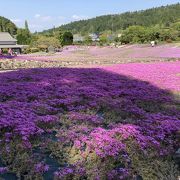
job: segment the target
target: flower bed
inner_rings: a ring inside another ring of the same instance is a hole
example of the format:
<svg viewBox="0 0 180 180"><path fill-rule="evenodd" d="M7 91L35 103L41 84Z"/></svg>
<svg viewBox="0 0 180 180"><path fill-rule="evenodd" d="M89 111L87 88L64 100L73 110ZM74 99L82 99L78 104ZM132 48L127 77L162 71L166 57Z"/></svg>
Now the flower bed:
<svg viewBox="0 0 180 180"><path fill-rule="evenodd" d="M176 178L178 173L177 168L173 160L173 155L180 145L178 134L180 130L180 114L178 110L178 100L170 91L161 89L161 83L158 84L158 73L150 73L155 64L150 67L144 68L144 72L151 74L151 78L156 82L156 86L150 83L139 74L133 75L128 68L121 65L115 67L80 69L67 68L37 69L21 70L10 72L0 74L0 173L0 177L14 176L12 178L40 179L132 179L133 172L136 171L148 180L152 179L155 180L171 177ZM169 75L174 66L170 64L163 63L159 65L164 72L164 81L170 81ZM127 71L122 74L122 67ZM180 64L176 62L176 67ZM139 63L139 67L143 66Z"/></svg>

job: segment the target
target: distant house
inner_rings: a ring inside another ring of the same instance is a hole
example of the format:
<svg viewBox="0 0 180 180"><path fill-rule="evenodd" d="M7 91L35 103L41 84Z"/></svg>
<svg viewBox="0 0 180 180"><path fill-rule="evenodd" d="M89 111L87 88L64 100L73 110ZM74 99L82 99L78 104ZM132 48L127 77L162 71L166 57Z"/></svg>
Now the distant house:
<svg viewBox="0 0 180 180"><path fill-rule="evenodd" d="M19 45L17 44L17 40L11 36L8 32L0 32L0 49L7 49L11 48L12 49L18 53L22 53L21 52L23 48L28 47L24 45Z"/></svg>
<svg viewBox="0 0 180 180"><path fill-rule="evenodd" d="M83 42L84 41L84 37L79 34L75 34L74 36L73 34L73 42L75 43L79 42Z"/></svg>
<svg viewBox="0 0 180 180"><path fill-rule="evenodd" d="M98 34L94 33L88 35L91 37L91 38L93 42L100 41L99 36Z"/></svg>

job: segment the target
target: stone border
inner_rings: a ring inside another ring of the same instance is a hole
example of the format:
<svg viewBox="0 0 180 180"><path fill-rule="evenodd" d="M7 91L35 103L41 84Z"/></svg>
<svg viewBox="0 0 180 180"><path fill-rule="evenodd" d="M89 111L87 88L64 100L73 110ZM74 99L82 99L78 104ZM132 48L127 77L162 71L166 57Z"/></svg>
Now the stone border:
<svg viewBox="0 0 180 180"><path fill-rule="evenodd" d="M110 60L95 59L91 58L93 59L88 59L86 62L85 60L81 61L82 60L76 61L61 60L59 61L43 61L25 60L7 59L1 59L0 62L0 70L12 70L16 69L37 68L43 68L62 67L81 67L85 66L102 65L111 65L115 64L132 63L141 63L160 62L170 62L179 61L180 59L180 58L122 58L121 60L121 58L113 60L114 59Z"/></svg>

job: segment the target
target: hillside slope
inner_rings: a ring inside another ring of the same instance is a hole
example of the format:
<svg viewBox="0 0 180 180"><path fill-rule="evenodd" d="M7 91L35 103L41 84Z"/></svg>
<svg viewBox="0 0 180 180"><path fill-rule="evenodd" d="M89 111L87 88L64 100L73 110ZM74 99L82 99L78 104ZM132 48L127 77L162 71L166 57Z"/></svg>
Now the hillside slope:
<svg viewBox="0 0 180 180"><path fill-rule="evenodd" d="M108 15L96 17L92 19L78 21L63 25L57 28L54 30L58 30L60 29L64 30L68 30L75 34L75 33L79 33L83 34L95 32L111 31L115 31L119 30L124 29L132 25L140 25L148 27L152 26L157 25L168 27L171 23L177 22L180 18L180 5L178 2L177 4L169 5L156 8L149 9L141 11L131 12L127 12L122 14L112 15ZM44 33L50 33L55 29L51 29L49 30L44 31Z"/></svg>
<svg viewBox="0 0 180 180"><path fill-rule="evenodd" d="M17 30L17 28L15 24L11 21L8 19L4 17L0 16L0 32L8 32L13 35L16 34Z"/></svg>

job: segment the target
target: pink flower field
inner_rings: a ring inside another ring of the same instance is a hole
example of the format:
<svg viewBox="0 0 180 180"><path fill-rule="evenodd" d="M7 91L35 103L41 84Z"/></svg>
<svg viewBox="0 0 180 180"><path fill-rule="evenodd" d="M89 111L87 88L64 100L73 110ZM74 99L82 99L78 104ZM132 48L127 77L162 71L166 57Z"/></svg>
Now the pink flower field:
<svg viewBox="0 0 180 180"><path fill-rule="evenodd" d="M61 0L1 0L0 7L0 152L0 180L180 180L180 0L145 0L107 1L93 0L89 1Z"/></svg>
<svg viewBox="0 0 180 180"><path fill-rule="evenodd" d="M172 62L158 63L138 63L126 64L116 65L105 67L102 68L104 69L118 74L122 74L127 76L131 76L137 79L150 82L152 84L160 88L167 89L173 91L180 91L180 61L176 62Z"/></svg>
<svg viewBox="0 0 180 180"><path fill-rule="evenodd" d="M119 48L112 48L106 47L100 48L96 47L92 48L89 49L89 52L93 55L102 57L103 56L108 56L112 57L113 56L125 58L146 58L151 57L151 58L155 57L164 58L180 58L180 48L176 46L160 45L156 47L153 48L147 45L126 45L128 46L123 46Z"/></svg>
<svg viewBox="0 0 180 180"><path fill-rule="evenodd" d="M84 62L84 64L89 61L98 61L100 65L101 63L102 65L104 61L109 61L109 65L110 64L114 61L124 62L126 59L128 63L130 58L131 62L136 62L140 60L144 60L148 59L151 61L155 61L160 60L165 61L169 59L175 59L179 60L180 58L180 47L178 47L174 45L160 45L156 47L153 48L148 45L122 45L124 46L120 46L120 48L110 47L80 46L69 46L65 48L62 52L54 54L37 54L21 55L11 58L21 61L21 60L36 61L40 61L47 62L51 61L56 62L66 61L79 62ZM5 59L2 57L0 57L0 59Z"/></svg>
<svg viewBox="0 0 180 180"><path fill-rule="evenodd" d="M114 180L118 179L131 180L134 171L137 171L144 178L148 180L153 179L158 180L162 178L175 179L179 173L177 166L178 160L174 161L174 157L180 145L179 139L180 127L180 115L178 107L179 101L177 97L180 87L180 62L160 62L155 63L142 63L120 64L108 66L102 66L91 68L52 68L26 69L0 73L0 168L0 177L8 180L13 179L42 179L46 180L53 179L58 180L65 179L91 179Z"/></svg>

